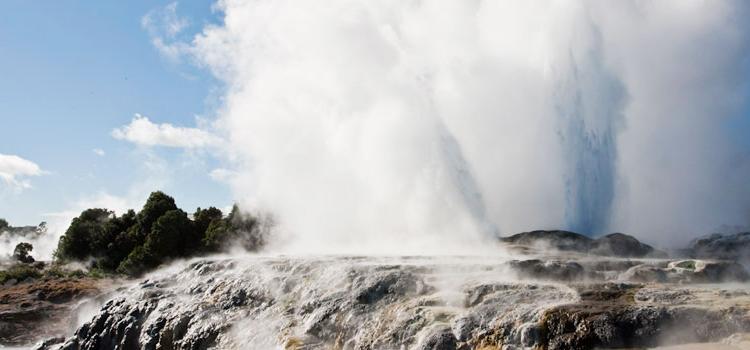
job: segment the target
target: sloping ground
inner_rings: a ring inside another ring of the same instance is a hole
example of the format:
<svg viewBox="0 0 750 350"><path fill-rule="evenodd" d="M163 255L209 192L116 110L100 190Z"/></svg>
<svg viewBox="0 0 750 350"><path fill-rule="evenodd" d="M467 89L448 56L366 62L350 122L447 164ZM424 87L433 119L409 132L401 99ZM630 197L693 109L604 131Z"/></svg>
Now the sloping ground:
<svg viewBox="0 0 750 350"><path fill-rule="evenodd" d="M32 280L16 284L9 283L0 287L0 344L7 345L21 345L48 337L54 337L69 332L75 323L75 310L82 300L95 297L101 294L103 286L112 286L112 281L97 280L89 278L61 278L57 279L42 279Z"/></svg>
<svg viewBox="0 0 750 350"><path fill-rule="evenodd" d="M112 298L93 319L78 329L72 337L51 348L72 349L274 349L521 349L580 349L646 347L697 342L716 342L750 330L750 287L740 282L748 277L730 263L711 268L715 262L591 258L587 257L506 260L488 257L378 257L252 257L241 259L200 260L179 269L161 272ZM627 281L635 268L654 272L640 274L641 282Z"/></svg>

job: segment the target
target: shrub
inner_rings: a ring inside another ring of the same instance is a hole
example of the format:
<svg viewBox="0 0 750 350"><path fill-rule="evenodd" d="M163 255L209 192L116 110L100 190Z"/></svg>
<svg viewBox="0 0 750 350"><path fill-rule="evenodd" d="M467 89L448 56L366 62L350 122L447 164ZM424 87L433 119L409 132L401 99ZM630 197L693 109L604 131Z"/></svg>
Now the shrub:
<svg viewBox="0 0 750 350"><path fill-rule="evenodd" d="M137 246L118 267L116 271L119 273L133 276L137 276L157 266L158 266L158 261L155 257L151 256L143 246Z"/></svg>
<svg viewBox="0 0 750 350"><path fill-rule="evenodd" d="M33 250L33 246L29 243L25 242L22 242L17 244L14 250L13 254L13 258L18 261L24 263L32 263L36 260L28 254Z"/></svg>
<svg viewBox="0 0 750 350"><path fill-rule="evenodd" d="M106 244L107 240L106 229L106 224L113 216L113 212L106 209L97 208L84 210L79 217L74 218L63 236L61 236L54 256L62 260L83 260L103 251L102 245Z"/></svg>
<svg viewBox="0 0 750 350"><path fill-rule="evenodd" d="M164 214L169 211L178 209L173 198L160 191L152 192L147 201L142 209L138 214L137 218L138 230L140 234L144 237L150 233L153 224Z"/></svg>
<svg viewBox="0 0 750 350"><path fill-rule="evenodd" d="M0 283L4 283L9 280L14 279L19 282L24 280L29 277L34 278L38 278L42 276L39 270L30 265L24 264L15 264L8 269L4 271L0 271Z"/></svg>
<svg viewBox="0 0 750 350"><path fill-rule="evenodd" d="M242 214L236 205L226 218L218 208L197 209L191 218L176 206L173 198L158 191L151 194L139 213L131 210L119 217L111 211L104 209L87 209L72 221L71 225L59 241L55 256L58 261L79 260L92 260L92 267L103 273L116 271L127 275L139 275L169 260L224 249L228 242L239 242L248 249L256 249L264 243L264 236L260 233L258 220L253 216Z"/></svg>

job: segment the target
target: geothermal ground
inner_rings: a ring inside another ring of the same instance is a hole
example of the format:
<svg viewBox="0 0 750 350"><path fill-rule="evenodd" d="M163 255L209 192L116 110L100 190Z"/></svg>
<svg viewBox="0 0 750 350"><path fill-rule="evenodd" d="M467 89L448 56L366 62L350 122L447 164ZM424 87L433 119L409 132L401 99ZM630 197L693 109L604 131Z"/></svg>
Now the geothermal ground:
<svg viewBox="0 0 750 350"><path fill-rule="evenodd" d="M615 257L576 253L575 242L602 247L601 243L547 233L545 237L555 237L554 242L534 240L532 234L514 239L534 245L510 245L514 257L467 256L305 256L269 256L219 257L183 262L152 274L102 299L102 309L71 334L51 338L35 346L40 349L441 349L545 349L650 348L665 346L707 349L747 349L750 329L750 286L744 282L750 277L741 264L726 260L666 258L663 253L644 245L630 245ZM551 250L550 244L566 250ZM635 254L643 257L620 257Z"/></svg>

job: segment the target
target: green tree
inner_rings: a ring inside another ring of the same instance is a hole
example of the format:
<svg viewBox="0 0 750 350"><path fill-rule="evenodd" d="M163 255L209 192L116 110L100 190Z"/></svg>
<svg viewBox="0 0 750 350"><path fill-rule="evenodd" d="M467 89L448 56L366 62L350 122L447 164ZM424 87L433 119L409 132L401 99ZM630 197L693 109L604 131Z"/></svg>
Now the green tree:
<svg viewBox="0 0 750 350"><path fill-rule="evenodd" d="M4 219L0 218L0 233L6 230L10 227L8 222Z"/></svg>
<svg viewBox="0 0 750 350"><path fill-rule="evenodd" d="M24 242L17 244L14 250L13 256L15 260L19 261L23 263L32 263L36 260L28 254L33 250L33 246L30 243Z"/></svg>
<svg viewBox="0 0 750 350"><path fill-rule="evenodd" d="M139 233L144 237L148 235L151 231L152 225L164 214L169 211L178 209L173 198L160 191L156 191L151 193L144 206L138 214L137 219L139 228L138 229Z"/></svg>
<svg viewBox="0 0 750 350"><path fill-rule="evenodd" d="M58 258L64 260L83 260L102 251L102 245L106 240L106 224L113 216L113 212L106 209L96 208L84 210L79 217L74 218L64 235L60 237L55 255Z"/></svg>
<svg viewBox="0 0 750 350"><path fill-rule="evenodd" d="M97 262L97 266L102 269L109 271L115 270L119 265L131 252L137 246L143 243L137 240L138 235L135 231L137 220L137 216L133 209L119 217L115 217L106 224L105 231L106 240L102 244L104 253Z"/></svg>
<svg viewBox="0 0 750 350"><path fill-rule="evenodd" d="M214 207L210 207L206 209L197 208L196 212L193 215L193 220L196 226L196 230L200 232L205 233L211 223L216 220L220 220L223 218L223 214L221 210Z"/></svg>
<svg viewBox="0 0 750 350"><path fill-rule="evenodd" d="M120 273L132 276L137 276L158 265L158 260L146 250L144 246L137 246L119 266L116 271Z"/></svg>
<svg viewBox="0 0 750 350"><path fill-rule="evenodd" d="M203 242L206 250L211 251L219 251L225 249L231 244L239 244L244 248L251 251L256 250L265 243L265 238L263 234L259 220L254 216L242 212L237 205L234 205L231 212L222 220L213 220L205 232Z"/></svg>
<svg viewBox="0 0 750 350"><path fill-rule="evenodd" d="M153 226L151 233L148 236L144 246L148 252L155 256L162 257L177 257L186 256L189 252L190 243L197 238L200 242L200 237L195 237L192 223L184 211L178 209L166 212L163 216L159 218Z"/></svg>

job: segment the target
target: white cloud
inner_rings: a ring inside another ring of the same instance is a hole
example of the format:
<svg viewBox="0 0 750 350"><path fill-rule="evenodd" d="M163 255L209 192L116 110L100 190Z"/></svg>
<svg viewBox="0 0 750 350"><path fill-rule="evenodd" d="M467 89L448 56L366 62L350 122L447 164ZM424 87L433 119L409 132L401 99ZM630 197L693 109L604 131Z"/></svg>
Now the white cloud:
<svg viewBox="0 0 750 350"><path fill-rule="evenodd" d="M98 156L105 156L106 154L106 153L103 149L97 148L93 149L92 152Z"/></svg>
<svg viewBox="0 0 750 350"><path fill-rule="evenodd" d="M38 176L43 174L43 172L37 164L33 162L15 155L10 155L0 154L0 178L6 185L15 190L20 190L30 188L31 185L27 177L32 176Z"/></svg>
<svg viewBox="0 0 750 350"><path fill-rule="evenodd" d="M158 124L151 122L147 117L136 114L130 124L124 126L113 130L111 134L115 139L128 141L141 146L161 146L192 149L204 148L218 145L220 142L218 137L204 130L196 128L180 127L167 123Z"/></svg>
<svg viewBox="0 0 750 350"><path fill-rule="evenodd" d="M226 183L230 183L238 174L236 171L228 169L222 168L218 168L211 171L209 175L212 179L218 182Z"/></svg>
<svg viewBox="0 0 750 350"><path fill-rule="evenodd" d="M164 7L151 10L141 18L141 26L148 32L153 46L164 56L173 61L178 61L183 52L189 50L190 46L182 42L176 40L176 37L186 28L191 24L186 17L180 17L177 13L178 2L172 2Z"/></svg>

